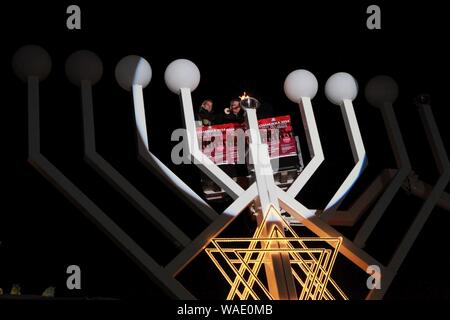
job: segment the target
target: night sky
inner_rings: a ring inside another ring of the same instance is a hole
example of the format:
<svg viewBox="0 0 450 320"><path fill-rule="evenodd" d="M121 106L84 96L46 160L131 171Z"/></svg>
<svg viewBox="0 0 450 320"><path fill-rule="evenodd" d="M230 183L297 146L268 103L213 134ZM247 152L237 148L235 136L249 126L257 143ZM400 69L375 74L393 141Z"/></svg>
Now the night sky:
<svg viewBox="0 0 450 320"><path fill-rule="evenodd" d="M68 55L79 49L92 50L103 60L103 78L93 89L97 147L99 153L193 239L207 225L138 161L131 95L118 86L114 77L114 68L121 58L130 54L144 56L153 68L153 79L144 92L151 151L195 190L201 194L200 171L192 165L177 166L171 163L170 153L176 142L170 140L172 131L183 126L178 97L169 91L164 84L164 70L173 59L188 58L198 65L202 81L192 97L196 109L204 98L213 98L216 111L226 107L230 99L245 91L260 99L274 116L290 114L306 161L309 156L298 107L287 99L283 91L284 78L293 70L303 68L312 71L319 81L319 92L312 101L326 160L298 198L309 207L323 207L352 167L352 156L340 110L326 100L323 87L329 76L338 71L350 72L358 81L360 93L353 103L368 155L369 166L343 207L347 206L383 168L393 168L395 164L380 113L366 102L362 90L369 79L378 74L386 74L397 80L401 92L395 109L414 170L423 181L433 184L438 176L430 149L417 111L412 102L416 95L427 92L431 95L433 111L447 149L450 145L445 81L440 80L448 66L447 29L443 7L429 3L398 5L376 2L382 9L382 30L367 30L366 25L368 2L350 5L300 1L254 2L212 1L202 4L189 2L160 4L129 1L119 3L57 2L2 5L3 113L1 130L2 144L2 207L0 215L0 286L6 293L14 282L21 285L23 294L40 295L47 286L56 286L56 297L97 297L130 300L167 297L143 272L55 188L27 162L27 87L15 76L10 65L12 55L21 45L36 44L45 48L52 57L52 70L48 79L40 84L41 103L42 153L162 265L166 264L178 250L153 227L121 196L83 160L82 126L79 88L69 83L64 74L64 64ZM447 237L450 219L448 211L435 208L384 299L450 299L450 284L448 278L439 276L440 271L450 268ZM423 202L401 190L367 243L366 250L380 261L386 264ZM226 288L225 282L207 259L201 259L179 278L200 297L220 299ZM66 30L67 5L80 4L82 15L82 30ZM82 271L82 290L66 289L66 267L72 264L79 265ZM228 232L251 232L252 222L246 217L240 217ZM334 277L343 282L352 279L343 266ZM196 276L204 286L207 278L218 286L214 289L194 284ZM352 239L358 227L337 229ZM225 208L229 202L212 204L218 210ZM355 299L362 296L355 285Z"/></svg>

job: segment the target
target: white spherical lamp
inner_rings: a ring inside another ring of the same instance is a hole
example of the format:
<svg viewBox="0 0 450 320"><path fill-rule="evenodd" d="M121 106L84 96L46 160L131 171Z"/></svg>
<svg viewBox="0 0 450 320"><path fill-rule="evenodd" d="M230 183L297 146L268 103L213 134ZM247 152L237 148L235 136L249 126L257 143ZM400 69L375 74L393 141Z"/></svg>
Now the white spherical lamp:
<svg viewBox="0 0 450 320"><path fill-rule="evenodd" d="M139 56L135 55L130 55L121 59L118 63L115 70L115 77L119 85L125 90L130 91L133 85L140 85L144 88L150 83L152 76L152 69L149 63L143 58Z"/></svg>
<svg viewBox="0 0 450 320"><path fill-rule="evenodd" d="M102 62L98 56L94 53L90 51L86 50L81 50L73 53L67 58L65 66L65 71L68 78L70 82L80 87L82 81L86 80L90 82L92 85L96 83L101 79L103 71L103 66Z"/></svg>
<svg viewBox="0 0 450 320"><path fill-rule="evenodd" d="M27 81L28 77L32 76L37 77L41 81L45 79L48 75L50 73L52 64L50 56L46 50L39 46L35 45L27 45L18 49L14 55L12 61L12 66L15 73L22 81Z"/></svg>
<svg viewBox="0 0 450 320"><path fill-rule="evenodd" d="M328 100L334 104L340 105L344 99L353 100L356 98L358 91L358 86L356 81L354 77L347 73L343 72L339 72L332 75L327 81L325 85L325 94Z"/></svg>
<svg viewBox="0 0 450 320"><path fill-rule="evenodd" d="M172 62L167 66L164 76L165 82L170 91L178 94L181 88L189 88L192 92L196 89L200 81L200 72L198 68L194 63L189 60L185 59L179 59Z"/></svg>
<svg viewBox="0 0 450 320"><path fill-rule="evenodd" d="M303 69L299 69L291 72L286 78L284 84L284 91L286 95L291 101L296 103L300 102L302 97L307 97L312 99L316 95L318 88L318 83L316 77L312 73L308 71Z"/></svg>
<svg viewBox="0 0 450 320"><path fill-rule="evenodd" d="M399 90L398 86L395 80L388 76L384 75L380 75L371 79L367 84L365 90L365 96L368 102L373 106L377 107L381 107L386 104L392 104L397 99Z"/></svg>

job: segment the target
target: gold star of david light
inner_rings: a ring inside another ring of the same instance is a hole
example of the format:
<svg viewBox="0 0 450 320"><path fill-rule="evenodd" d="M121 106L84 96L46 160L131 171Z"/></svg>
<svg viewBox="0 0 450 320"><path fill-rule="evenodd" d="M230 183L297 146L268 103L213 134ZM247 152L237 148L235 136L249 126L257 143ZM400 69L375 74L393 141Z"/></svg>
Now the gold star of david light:
<svg viewBox="0 0 450 320"><path fill-rule="evenodd" d="M342 241L342 237L330 237L326 238L314 237L299 237L274 206L270 206L263 220L251 238L212 238L211 243L212 247L206 248L205 251L219 270L231 287L226 299L231 300L238 298L242 300L251 299L257 300L264 299L274 299L268 288L265 268L271 268L271 256L278 255L284 255L288 257L291 270L297 289L299 300L324 300L347 299L345 294L331 277L332 270ZM274 225L273 220L281 221Z"/></svg>

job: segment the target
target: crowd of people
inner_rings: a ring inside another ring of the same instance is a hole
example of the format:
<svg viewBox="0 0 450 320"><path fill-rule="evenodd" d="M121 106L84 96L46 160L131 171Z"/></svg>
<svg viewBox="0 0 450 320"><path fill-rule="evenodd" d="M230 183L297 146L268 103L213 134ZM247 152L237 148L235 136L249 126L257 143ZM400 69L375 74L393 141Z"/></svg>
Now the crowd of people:
<svg viewBox="0 0 450 320"><path fill-rule="evenodd" d="M224 111L216 113L213 107L214 102L210 99L204 100L199 108L197 115L197 120L200 121L202 126L208 126L217 124L234 123L240 123L244 122L244 115L245 113L240 104L240 99L235 98L230 101L230 105L222 110Z"/></svg>

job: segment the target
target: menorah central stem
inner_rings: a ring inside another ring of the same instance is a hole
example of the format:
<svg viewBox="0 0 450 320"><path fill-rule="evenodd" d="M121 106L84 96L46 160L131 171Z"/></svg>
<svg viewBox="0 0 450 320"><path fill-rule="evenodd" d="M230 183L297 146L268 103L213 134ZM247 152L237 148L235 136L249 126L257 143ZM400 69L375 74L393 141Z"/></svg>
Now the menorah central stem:
<svg viewBox="0 0 450 320"><path fill-rule="evenodd" d="M269 206L273 206L279 211L279 206L275 182L273 176L273 171L271 166L269 152L267 144L263 144L261 140L256 112L259 102L253 98L249 97L241 100L241 106L246 109L246 119L249 130L249 137L250 139L249 148L259 195L260 208L257 218L258 227L262 224L266 215L270 214ZM291 300L298 300L290 263L289 255L285 253L274 253L269 255L270 262L265 264L265 270L270 292L276 299ZM271 237L271 230L277 225L279 230L283 233L283 226L278 216L269 216L266 220L265 228L262 235L264 237ZM285 247L285 244L281 242L272 242L269 247L279 249Z"/></svg>

